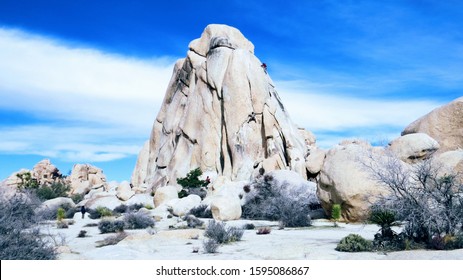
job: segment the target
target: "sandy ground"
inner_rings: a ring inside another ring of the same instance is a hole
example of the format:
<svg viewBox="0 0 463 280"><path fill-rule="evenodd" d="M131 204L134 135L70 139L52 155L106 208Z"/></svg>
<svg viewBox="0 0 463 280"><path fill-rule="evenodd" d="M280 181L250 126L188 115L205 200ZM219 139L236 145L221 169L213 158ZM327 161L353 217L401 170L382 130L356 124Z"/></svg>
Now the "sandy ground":
<svg viewBox="0 0 463 280"><path fill-rule="evenodd" d="M116 259L129 260L189 260L193 259L202 260L305 260L345 260L354 259L358 260L387 259L428 260L437 259L441 260L456 259L463 259L463 250L441 251L415 250L411 251L393 252L346 253L336 251L335 248L339 240L351 233L356 233L368 239L373 239L374 234L378 231L378 227L374 225L339 223L339 227L333 227L333 223L325 220L315 220L312 227L292 229L278 229L277 223L265 221L233 221L226 223L231 226L241 226L247 223L252 223L257 226L272 226L272 232L267 235L257 235L255 230L246 230L241 241L220 246L216 254L208 254L204 252L202 244L204 238L202 229L169 229L169 225L176 223L175 219L164 220L157 223L155 229L145 230L127 230L128 236L118 244L97 248L97 242L115 234L100 234L97 227L85 227L90 223L98 223L100 220L83 219L77 213L74 219L75 223L66 229L57 229L53 222L43 228L45 232L65 237L66 245L59 248L60 252L59 259L86 260L112 260ZM87 230L87 238L77 238L78 233L82 230ZM194 249L199 249L199 253L193 253Z"/></svg>

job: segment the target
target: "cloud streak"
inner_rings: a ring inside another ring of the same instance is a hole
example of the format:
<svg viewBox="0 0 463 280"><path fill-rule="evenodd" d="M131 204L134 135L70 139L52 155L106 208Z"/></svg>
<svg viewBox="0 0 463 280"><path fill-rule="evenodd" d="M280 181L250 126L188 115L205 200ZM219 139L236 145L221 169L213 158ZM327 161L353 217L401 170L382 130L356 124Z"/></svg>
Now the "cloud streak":
<svg viewBox="0 0 463 280"><path fill-rule="evenodd" d="M127 57L31 34L18 30L0 29L0 110L17 111L31 115L44 122L22 125L4 122L0 126L0 154L31 154L60 159L70 162L96 162L110 161L136 155L149 135L153 122L162 102L172 71L174 58L143 59ZM432 101L367 99L337 94L337 90L346 85L331 82L320 77L318 85L305 80L282 80L276 81L278 91L293 120L299 125L315 132L320 145L327 148L345 137L373 138L379 136L388 138L397 134L407 124L441 104ZM355 89L366 86L357 80L350 86Z"/></svg>

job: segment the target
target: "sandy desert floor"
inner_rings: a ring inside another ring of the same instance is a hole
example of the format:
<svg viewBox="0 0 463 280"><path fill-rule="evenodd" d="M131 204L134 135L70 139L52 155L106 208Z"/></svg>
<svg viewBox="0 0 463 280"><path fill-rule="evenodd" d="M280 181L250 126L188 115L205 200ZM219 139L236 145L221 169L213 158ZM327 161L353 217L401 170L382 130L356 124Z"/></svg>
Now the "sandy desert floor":
<svg viewBox="0 0 463 280"><path fill-rule="evenodd" d="M98 223L100 220L82 219L79 213L74 218L75 223L71 225L66 229L57 229L54 222L44 225L43 232L61 236L55 239L59 242L64 237L66 245L59 247L59 259L68 260L112 260L116 259L129 260L189 260L193 259L202 260L285 260L341 260L354 259L358 260L387 259L425 260L438 259L463 259L463 250L443 251L415 250L411 251L391 252L348 253L335 251L335 247L341 239L351 233L356 233L370 240L379 229L375 225L339 223L339 227L333 227L333 223L325 220L317 220L313 222L313 226L305 228L294 228L278 229L277 222L240 220L227 222L229 226L242 226L247 223L252 223L257 227L268 226L273 228L269 235L257 235L255 230L246 230L241 241L220 246L216 254L208 254L204 252L202 244L204 239L202 229L169 229L169 225L177 223L176 218L164 220L157 223L154 229L134 230L126 230L128 236L118 244L97 248L98 242L113 234L100 234L97 227L85 227L90 223ZM76 238L81 230L87 230L87 237ZM194 253L194 249L199 249L199 253Z"/></svg>

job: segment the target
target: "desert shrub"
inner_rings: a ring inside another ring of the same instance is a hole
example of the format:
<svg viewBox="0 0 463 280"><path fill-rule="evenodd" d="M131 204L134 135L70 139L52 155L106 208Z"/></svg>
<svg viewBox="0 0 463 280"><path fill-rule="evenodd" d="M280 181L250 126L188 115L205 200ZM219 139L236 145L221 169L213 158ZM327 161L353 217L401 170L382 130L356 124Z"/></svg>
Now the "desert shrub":
<svg viewBox="0 0 463 280"><path fill-rule="evenodd" d="M244 231L245 230L234 227L227 228L223 222L216 222L215 220L211 220L208 224L205 231L204 236L214 240L220 244L228 243L238 241L240 241L243 235Z"/></svg>
<svg viewBox="0 0 463 280"><path fill-rule="evenodd" d="M149 204L145 204L144 207L145 208L149 210L153 210L155 208L153 206Z"/></svg>
<svg viewBox="0 0 463 280"><path fill-rule="evenodd" d="M264 235L272 233L271 232L271 228L267 227L262 227L264 228L259 228L256 232L256 234L260 235Z"/></svg>
<svg viewBox="0 0 463 280"><path fill-rule="evenodd" d="M41 217L35 214L34 210L41 203L31 194L26 192L12 196L7 198L3 193L0 193L0 260L41 260L56 259L56 253L54 248L36 226Z"/></svg>
<svg viewBox="0 0 463 280"><path fill-rule="evenodd" d="M125 213L129 210L128 206L124 204L120 204L120 205L114 208L113 213L117 214L121 214Z"/></svg>
<svg viewBox="0 0 463 280"><path fill-rule="evenodd" d="M137 204L133 204L129 206L128 207L129 211L137 211L142 208L144 208L144 205L141 203L135 203Z"/></svg>
<svg viewBox="0 0 463 280"><path fill-rule="evenodd" d="M102 247L106 246L115 245L124 239L128 236L128 234L124 232L120 232L115 235L106 237L104 240L100 241L98 241L96 247Z"/></svg>
<svg viewBox="0 0 463 280"><path fill-rule="evenodd" d="M373 208L370 213L369 217L369 221L379 226L380 228L380 234L383 239L392 239L395 234L396 234L392 229L391 227L400 225L396 219L396 215L394 211L386 209L374 208Z"/></svg>
<svg viewBox="0 0 463 280"><path fill-rule="evenodd" d="M255 229L255 225L251 223L248 223L244 225L243 228L243 229L247 230L251 230Z"/></svg>
<svg viewBox="0 0 463 280"><path fill-rule="evenodd" d="M88 209L87 212L89 213L89 217L92 219L100 219L98 218L113 216L113 213L109 208L101 206L99 206L95 209Z"/></svg>
<svg viewBox="0 0 463 280"><path fill-rule="evenodd" d="M110 220L102 220L98 225L98 229L99 229L101 234L109 233L120 232L124 230L125 223L123 221L117 220L112 221Z"/></svg>
<svg viewBox="0 0 463 280"><path fill-rule="evenodd" d="M249 219L262 219L276 221L280 221L283 227L296 227L309 226L311 223L309 212L313 203L320 204L314 194L307 197L303 188L298 188L287 184L277 185L272 176L267 174L254 179L251 185L253 188L247 195L246 202L242 208L242 217Z"/></svg>
<svg viewBox="0 0 463 280"><path fill-rule="evenodd" d="M70 189L70 185L67 184L61 181L56 181L58 182L54 182L49 185L43 185L37 188L36 191L37 196L42 200L46 200L53 199L59 197L67 197L67 193L68 193Z"/></svg>
<svg viewBox="0 0 463 280"><path fill-rule="evenodd" d="M187 215L183 217L183 220L187 222L188 227L193 228L200 227L205 223L203 222L193 215Z"/></svg>
<svg viewBox="0 0 463 280"><path fill-rule="evenodd" d="M188 215L194 215L195 217L202 218L212 218L212 213L210 209L207 205L199 205L199 206L192 208L188 213Z"/></svg>
<svg viewBox="0 0 463 280"><path fill-rule="evenodd" d="M213 239L205 239L203 242L203 250L207 253L211 253L209 254L216 253L219 246L219 243Z"/></svg>
<svg viewBox="0 0 463 280"><path fill-rule="evenodd" d="M363 164L370 173L371 177L390 191L390 195L382 197L373 206L392 211L396 214L397 220L404 221L404 232L407 238L419 243L429 244L431 248L438 243L441 236L456 236L462 232L463 216L463 187L462 178L451 170L445 170L430 159L415 164L410 168L405 167L401 161L392 155L380 160L370 156L370 161Z"/></svg>
<svg viewBox="0 0 463 280"><path fill-rule="evenodd" d="M15 175L20 179L20 183L18 185L18 189L23 190L29 190L36 189L40 186L39 185L38 181L34 178L33 178L31 173L29 172L25 172L23 173L19 173Z"/></svg>
<svg viewBox="0 0 463 280"><path fill-rule="evenodd" d="M355 234L349 234L349 235L343 238L339 243L335 249L335 250L345 252L358 252L371 251L372 249L372 243L359 235Z"/></svg>
<svg viewBox="0 0 463 280"><path fill-rule="evenodd" d="M66 216L66 211L62 208L61 207L57 209L57 219L58 221L62 221Z"/></svg>
<svg viewBox="0 0 463 280"><path fill-rule="evenodd" d="M446 235L443 239L444 241L444 249L448 250L461 249L463 248L463 234L459 234L455 236Z"/></svg>
<svg viewBox="0 0 463 280"><path fill-rule="evenodd" d="M76 205L77 204L83 200L84 199L84 195L82 194L74 194L69 197L73 200L73 201Z"/></svg>
<svg viewBox="0 0 463 280"><path fill-rule="evenodd" d="M334 225L337 226L337 223L341 217L341 205L339 204L333 204L332 206L331 213L331 217L334 222Z"/></svg>
<svg viewBox="0 0 463 280"><path fill-rule="evenodd" d="M179 198L181 198L189 195L190 194L196 194L203 198L205 197L207 193L204 188L205 187L209 184L209 180L202 180L198 178L203 174L200 168L196 168L196 169L191 170L185 177L177 179L177 183L182 186L183 189L179 192Z"/></svg>
<svg viewBox="0 0 463 280"><path fill-rule="evenodd" d="M125 227L128 229L142 229L150 227L154 227L154 221L152 218L145 214L141 213L137 212L139 213L129 213L125 215L124 216Z"/></svg>
<svg viewBox="0 0 463 280"><path fill-rule="evenodd" d="M82 238L87 237L87 231L83 230L81 230L77 236L78 238Z"/></svg>

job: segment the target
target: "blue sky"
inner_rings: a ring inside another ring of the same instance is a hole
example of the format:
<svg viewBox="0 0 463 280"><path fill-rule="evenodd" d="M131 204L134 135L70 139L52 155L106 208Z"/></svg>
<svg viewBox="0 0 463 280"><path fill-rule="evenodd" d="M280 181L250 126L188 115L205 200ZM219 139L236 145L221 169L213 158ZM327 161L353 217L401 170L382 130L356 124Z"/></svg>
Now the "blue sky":
<svg viewBox="0 0 463 280"><path fill-rule="evenodd" d="M163 99L174 61L185 56L189 41L199 37L208 23L228 24L237 28L254 44L256 55L269 66L269 72L292 118L298 125L314 132L320 146L327 148L346 138L361 138L373 142L386 142L398 136L406 125L431 110L460 96L463 83L463 1L457 1L242 1L122 1L0 0L0 179L21 168L30 168L41 159L49 158L66 174L74 163L88 162L104 169L109 180L129 180L140 148L149 136L152 124Z"/></svg>

